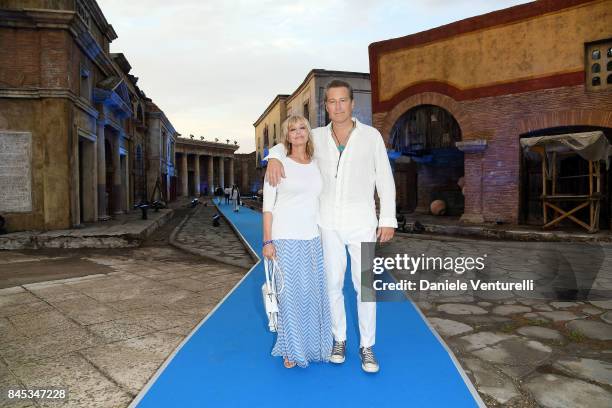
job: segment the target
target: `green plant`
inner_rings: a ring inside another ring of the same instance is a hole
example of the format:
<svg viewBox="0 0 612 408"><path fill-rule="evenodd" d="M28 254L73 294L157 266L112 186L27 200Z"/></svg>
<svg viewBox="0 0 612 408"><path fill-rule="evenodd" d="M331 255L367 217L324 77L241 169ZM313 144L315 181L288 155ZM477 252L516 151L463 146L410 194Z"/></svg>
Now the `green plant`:
<svg viewBox="0 0 612 408"><path fill-rule="evenodd" d="M580 342L584 341L585 337L582 333L576 330L572 330L568 333L568 337L571 341L579 343Z"/></svg>

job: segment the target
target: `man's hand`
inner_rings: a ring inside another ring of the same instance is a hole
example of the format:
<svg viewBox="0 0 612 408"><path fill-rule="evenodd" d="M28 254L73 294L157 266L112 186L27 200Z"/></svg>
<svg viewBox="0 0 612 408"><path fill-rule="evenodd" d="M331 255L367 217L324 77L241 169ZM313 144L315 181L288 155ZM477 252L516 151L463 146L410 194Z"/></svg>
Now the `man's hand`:
<svg viewBox="0 0 612 408"><path fill-rule="evenodd" d="M281 178L285 178L284 167L282 163L277 159L272 158L268 160L268 163L265 178L271 186L275 187L281 182Z"/></svg>
<svg viewBox="0 0 612 408"><path fill-rule="evenodd" d="M388 242L389 241L393 238L395 229L392 227L379 227L377 230L377 239L378 239L380 243Z"/></svg>

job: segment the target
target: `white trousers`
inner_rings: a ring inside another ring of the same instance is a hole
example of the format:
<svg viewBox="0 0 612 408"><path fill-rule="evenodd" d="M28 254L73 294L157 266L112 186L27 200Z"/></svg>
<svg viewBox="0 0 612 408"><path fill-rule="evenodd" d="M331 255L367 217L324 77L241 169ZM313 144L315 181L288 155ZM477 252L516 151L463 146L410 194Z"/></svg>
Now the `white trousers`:
<svg viewBox="0 0 612 408"><path fill-rule="evenodd" d="M346 246L348 247L351 263L352 282L357 295L357 304L361 347L371 347L375 344L376 321L376 302L361 302L361 242L376 242L376 228L364 228L344 230L332 230L321 228L321 233L328 292L329 296L333 338L337 341L346 341L346 318L343 291L343 286L347 263Z"/></svg>

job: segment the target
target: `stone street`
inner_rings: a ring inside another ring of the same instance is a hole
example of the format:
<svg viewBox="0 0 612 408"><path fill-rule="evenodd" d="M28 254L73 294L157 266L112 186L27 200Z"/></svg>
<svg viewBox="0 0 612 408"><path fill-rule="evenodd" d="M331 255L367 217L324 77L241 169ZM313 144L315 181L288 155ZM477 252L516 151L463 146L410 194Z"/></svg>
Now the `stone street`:
<svg viewBox="0 0 612 408"><path fill-rule="evenodd" d="M393 274L397 280L414 280L425 279L436 282L476 279L486 281L517 282L534 279L534 291L435 291L409 292L411 297L456 356L488 406L566 408L585 407L608 407L612 397L612 301L610 297L612 286L612 270L609 261L612 257L612 247L608 244L519 242L474 240L435 236L399 234L390 244L386 244L377 252L377 256L393 256L406 253L411 256L440 257L487 257L483 272L457 274L452 271L419 271L412 275L404 270L396 270Z"/></svg>
<svg viewBox="0 0 612 408"><path fill-rule="evenodd" d="M1 251L0 275L4 289L0 289L0 388L40 386L66 387L70 395L66 406L126 407L157 369L194 328L241 279L254 258L223 217L217 227L212 227L212 218L217 212L212 203L191 208L183 204L174 209L174 217L146 240L140 248ZM435 282L476 279L484 281L520 282L534 279L534 291L489 291L459 290L411 292L410 296L452 351L489 407L607 407L612 395L612 302L609 296L612 285L611 266L612 246L604 243L559 243L490 241L415 234L400 234L379 249L379 256L406 254L418 257L486 257L484 271L458 273L451 271L410 272L399 269L393 272L396 280L425 279ZM47 401L7 405L22 407L53 406ZM410 345L410 339L402 339L402 344Z"/></svg>
<svg viewBox="0 0 612 408"><path fill-rule="evenodd" d="M175 217L155 233L139 248L104 250L51 250L0 252L0 278L6 288L0 290L0 388L58 387L68 389L68 401L62 402L61 406L76 407L126 407L158 368L193 329L243 277L247 269L221 263L185 252L169 245L168 238L177 226L195 211L189 208L175 209ZM246 265L253 261L224 220L219 228L198 223L197 237L204 238L209 234L222 235L224 240L218 244L225 248L243 248L244 259L237 252L234 258ZM42 407L59 405L48 401L14 403L0 400L0 406L19 407ZM199 206L195 212L201 214L215 210ZM191 244L197 249L197 242L208 246L211 240L196 240ZM188 218L183 227L190 227Z"/></svg>

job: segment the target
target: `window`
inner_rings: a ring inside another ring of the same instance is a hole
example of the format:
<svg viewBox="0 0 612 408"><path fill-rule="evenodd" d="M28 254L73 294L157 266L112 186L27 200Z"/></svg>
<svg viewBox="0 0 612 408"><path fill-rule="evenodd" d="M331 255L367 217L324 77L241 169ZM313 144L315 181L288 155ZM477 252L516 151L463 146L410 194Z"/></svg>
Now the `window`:
<svg viewBox="0 0 612 408"><path fill-rule="evenodd" d="M264 136L263 140L264 144L263 146L265 150L266 147L269 147L269 132L268 125L265 125L264 130Z"/></svg>
<svg viewBox="0 0 612 408"><path fill-rule="evenodd" d="M309 102L307 101L303 106L303 116L307 119L305 120L309 121Z"/></svg>
<svg viewBox="0 0 612 408"><path fill-rule="evenodd" d="M275 145L277 142L277 130L276 123L274 124L273 133L273 144Z"/></svg>
<svg viewBox="0 0 612 408"><path fill-rule="evenodd" d="M610 71L612 71L612 39L595 42L597 43L586 44L585 55L586 53L586 86L587 90L592 91L608 90L612 88Z"/></svg>

